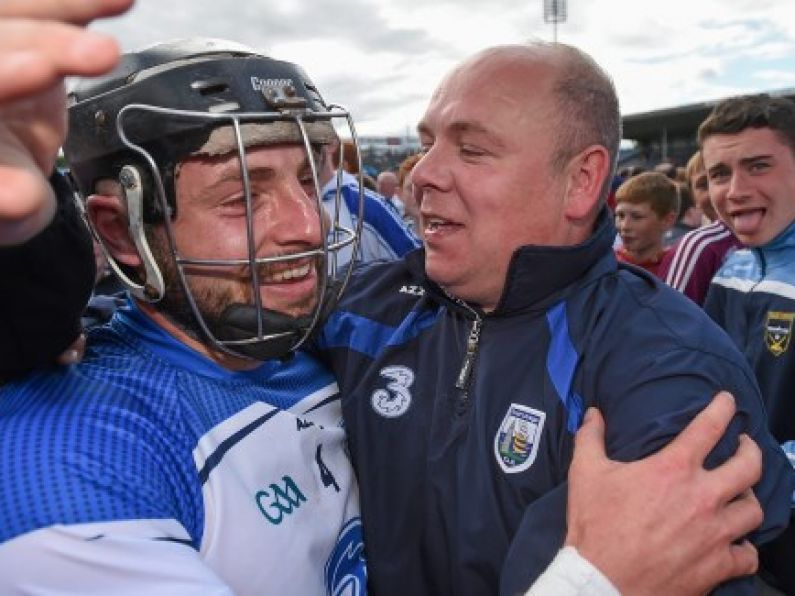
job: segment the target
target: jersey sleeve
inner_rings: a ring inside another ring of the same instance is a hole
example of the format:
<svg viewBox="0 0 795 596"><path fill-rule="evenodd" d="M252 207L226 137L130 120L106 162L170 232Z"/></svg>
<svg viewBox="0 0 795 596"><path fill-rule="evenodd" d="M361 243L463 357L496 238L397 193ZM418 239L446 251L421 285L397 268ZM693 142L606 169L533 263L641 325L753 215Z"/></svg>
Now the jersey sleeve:
<svg viewBox="0 0 795 596"><path fill-rule="evenodd" d="M53 526L22 535L0 545L0 594L18 593L23 585L25 593L70 595L109 594L116 596L139 596L143 594L167 594L171 596L232 596L232 591L200 558L198 552L191 547L189 537L184 528L173 520L141 519L109 522Z"/></svg>
<svg viewBox="0 0 795 596"><path fill-rule="evenodd" d="M13 481L0 483L0 544L43 528L138 519L172 519L182 525L197 545L203 526L200 488L195 484L195 467L191 459L179 454L192 452L179 442L183 440L175 430L178 423L166 414L152 415L152 407L163 407L162 401L153 404L104 379L92 379L88 364L39 375L4 388L0 402L0 473ZM109 376L112 372L102 367L102 372Z"/></svg>

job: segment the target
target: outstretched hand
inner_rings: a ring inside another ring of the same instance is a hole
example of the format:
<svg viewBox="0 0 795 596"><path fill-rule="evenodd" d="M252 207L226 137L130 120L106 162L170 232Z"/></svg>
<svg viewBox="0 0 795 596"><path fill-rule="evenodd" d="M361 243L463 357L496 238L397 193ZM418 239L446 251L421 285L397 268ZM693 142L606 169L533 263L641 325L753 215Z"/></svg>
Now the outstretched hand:
<svg viewBox="0 0 795 596"><path fill-rule="evenodd" d="M722 391L669 445L656 454L635 462L623 463L608 459L604 446L604 422L597 410L589 410L585 423L576 436L574 456L569 475L567 545L575 546L582 555L603 572L622 593L637 595L669 593L685 595L706 593L718 583L755 572L758 565L757 550L743 537L762 523L763 511L751 488L761 477L762 456L759 448L749 437L741 435L736 455L709 472L703 466L705 459L723 435L735 412L734 398Z"/></svg>
<svg viewBox="0 0 795 596"><path fill-rule="evenodd" d="M132 0L0 0L0 246L23 243L47 225L55 210L55 200L47 179L53 168L59 147L63 144L66 132L66 113L63 80L66 75L88 76L101 74L112 68L119 60L119 47L112 38L84 29L92 19L123 13L132 5Z"/></svg>

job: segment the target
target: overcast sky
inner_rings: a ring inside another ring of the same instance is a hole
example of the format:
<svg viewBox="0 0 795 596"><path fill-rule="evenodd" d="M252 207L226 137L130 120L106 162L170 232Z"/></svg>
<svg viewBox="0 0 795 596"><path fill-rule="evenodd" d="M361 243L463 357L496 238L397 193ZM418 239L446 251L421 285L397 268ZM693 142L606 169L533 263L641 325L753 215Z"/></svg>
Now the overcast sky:
<svg viewBox="0 0 795 596"><path fill-rule="evenodd" d="M353 113L359 134L405 134L414 128L435 85L450 67L471 53L490 45L552 38L552 26L543 22L542 0L168 0L140 0L129 14L94 25L99 29L116 34L125 51L169 39L199 35L231 39L258 48L272 56L302 64L328 101L345 105ZM624 114L719 98L738 93L795 87L795 0L568 0L568 22L558 27L558 41L574 44L589 52L614 78Z"/></svg>

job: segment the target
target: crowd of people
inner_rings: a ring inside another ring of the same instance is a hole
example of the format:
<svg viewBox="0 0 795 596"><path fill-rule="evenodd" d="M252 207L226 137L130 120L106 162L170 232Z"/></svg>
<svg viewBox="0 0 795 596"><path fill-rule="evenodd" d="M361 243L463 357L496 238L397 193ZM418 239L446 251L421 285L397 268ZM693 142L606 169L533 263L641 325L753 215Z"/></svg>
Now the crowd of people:
<svg viewBox="0 0 795 596"><path fill-rule="evenodd" d="M356 144L341 140L335 124L349 117L341 108L330 109L301 67L238 44L199 38L161 44L120 56L113 40L83 28L90 20L126 11L132 0L0 0L0 269L3 273L0 414L0 593L304 594L555 595L795 593L791 520L795 431L789 404L795 270L795 103L761 94L721 102L699 130L700 149L678 183L671 167L613 180L621 132L618 99L609 76L584 52L568 45L539 43L490 47L462 61L439 83L418 126L423 151L366 185ZM68 181L52 169L61 146L69 168ZM110 300L103 295L109 278L124 289ZM698 227L694 213L714 216L714 222ZM82 76L66 95L63 77Z"/></svg>

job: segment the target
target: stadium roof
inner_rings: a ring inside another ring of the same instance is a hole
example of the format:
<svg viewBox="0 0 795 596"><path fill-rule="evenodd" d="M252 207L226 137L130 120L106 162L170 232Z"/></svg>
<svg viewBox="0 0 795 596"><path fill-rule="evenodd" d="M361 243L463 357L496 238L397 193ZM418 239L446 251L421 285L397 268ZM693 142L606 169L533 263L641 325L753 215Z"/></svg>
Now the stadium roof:
<svg viewBox="0 0 795 596"><path fill-rule="evenodd" d="M622 138L638 141L642 143L658 140L665 130L668 138L681 137L689 137L694 138L697 129L701 122L708 116L712 109L720 100L704 102L634 114L627 115L622 118L623 130ZM773 96L784 96L795 100L795 87L781 90L766 92Z"/></svg>

